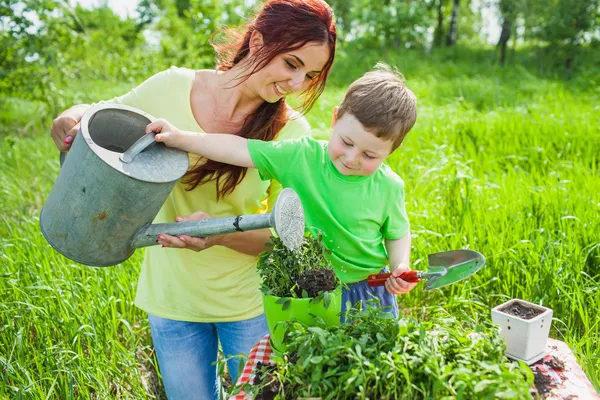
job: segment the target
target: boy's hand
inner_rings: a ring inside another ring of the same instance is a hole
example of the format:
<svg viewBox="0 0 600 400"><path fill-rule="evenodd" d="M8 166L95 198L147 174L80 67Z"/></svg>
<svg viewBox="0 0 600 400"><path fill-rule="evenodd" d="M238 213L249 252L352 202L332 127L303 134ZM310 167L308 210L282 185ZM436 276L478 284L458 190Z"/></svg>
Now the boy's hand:
<svg viewBox="0 0 600 400"><path fill-rule="evenodd" d="M184 248L198 252L219 244L220 244L220 239L225 235L220 235L198 238L185 235L181 235L177 237L164 234L160 234L158 238L158 243L164 247L177 248ZM176 222L210 219L211 216L201 211L198 211L186 216L175 218Z"/></svg>
<svg viewBox="0 0 600 400"><path fill-rule="evenodd" d="M155 141L164 143L166 146L171 147L180 148L183 143L183 138L184 134L178 129L173 125L164 119L157 119L157 120L147 125L146 130L146 135L152 132L156 133L155 137Z"/></svg>
<svg viewBox="0 0 600 400"><path fill-rule="evenodd" d="M392 276L389 277L385 283L385 286L389 293L396 295L400 294L404 294L408 292L413 289L416 285L416 283L412 283L405 281L399 277L402 273L412 270L406 265L398 265L392 272Z"/></svg>

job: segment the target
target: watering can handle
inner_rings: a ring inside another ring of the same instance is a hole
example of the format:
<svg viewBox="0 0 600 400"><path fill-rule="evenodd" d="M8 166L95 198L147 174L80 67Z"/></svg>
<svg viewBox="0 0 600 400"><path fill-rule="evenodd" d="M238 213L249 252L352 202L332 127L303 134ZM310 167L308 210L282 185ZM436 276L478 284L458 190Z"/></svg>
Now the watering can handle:
<svg viewBox="0 0 600 400"><path fill-rule="evenodd" d="M136 156L153 143L156 142L154 138L156 134L155 132L150 132L152 133L146 134L139 139L125 152L120 156L120 160L125 163L130 163L134 160ZM64 163L66 157L68 152L60 152L59 158L61 168Z"/></svg>
<svg viewBox="0 0 600 400"><path fill-rule="evenodd" d="M153 143L155 142L155 138L156 132L152 132L144 135L140 138L127 150L121 154L120 159L123 163L129 164L134 160L136 156Z"/></svg>

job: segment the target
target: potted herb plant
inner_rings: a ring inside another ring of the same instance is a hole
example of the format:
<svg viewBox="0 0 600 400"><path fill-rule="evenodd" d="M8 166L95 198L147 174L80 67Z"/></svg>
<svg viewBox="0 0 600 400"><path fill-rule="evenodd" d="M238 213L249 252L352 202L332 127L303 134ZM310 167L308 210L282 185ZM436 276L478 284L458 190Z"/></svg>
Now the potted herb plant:
<svg viewBox="0 0 600 400"><path fill-rule="evenodd" d="M264 400L285 399L353 400L366 398L381 400L408 399L491 399L508 398L516 400L531 400L530 388L535 378L528 367L509 361L505 356L502 341L497 329L488 321L475 321L468 318L458 319L449 315L441 308L430 310L425 321L411 317L391 318L379 308L370 307L350 314L349 323L322 328L305 326L298 322L289 322L290 331L286 338L287 353L284 357L273 359L274 364L256 369L253 384L244 388L246 394L257 395Z"/></svg>
<svg viewBox="0 0 600 400"><path fill-rule="evenodd" d="M500 326L500 334L504 339L506 347L506 355L511 358L522 361L529 365L534 363L546 355L546 344L549 334L553 314L552 309L538 305L519 299L513 299L496 307L491 310L492 321L496 324Z"/></svg>
<svg viewBox="0 0 600 400"><path fill-rule="evenodd" d="M261 290L263 294L263 300L266 319L271 335L271 345L277 351L286 351L283 342L285 334L284 321L296 320L308 325L319 325L330 326L340 324L341 302L341 284L326 256L327 250L324 246L320 235L316 237L306 232L302 246L293 251L284 246L279 238L273 237L272 248L260 255L257 267L262 280Z"/></svg>

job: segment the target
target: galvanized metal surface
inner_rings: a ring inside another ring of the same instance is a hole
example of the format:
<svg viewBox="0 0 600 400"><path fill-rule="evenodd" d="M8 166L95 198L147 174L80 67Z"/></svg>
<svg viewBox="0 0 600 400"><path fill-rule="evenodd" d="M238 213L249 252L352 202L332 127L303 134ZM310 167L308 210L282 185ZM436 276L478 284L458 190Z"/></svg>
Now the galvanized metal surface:
<svg viewBox="0 0 600 400"><path fill-rule="evenodd" d="M158 183L172 182L178 180L187 170L189 166L189 156L181 150L166 147L163 143L155 142L147 147L129 163L123 163L120 159L121 155L125 152L141 138L146 138L145 128L154 118L148 114L134 108L117 104L104 104L95 106L88 110L82 118L78 137L83 136L91 151L112 168L126 175L139 180Z"/></svg>
<svg viewBox="0 0 600 400"><path fill-rule="evenodd" d="M272 213L166 224L151 224L176 182L188 169L188 154L182 151L165 147L163 143L151 143L151 135L145 135L145 126L154 119L147 114L128 106L110 104L95 106L88 110L82 119L80 128L40 216L40 227L47 241L60 253L77 262L93 266L105 266L118 264L130 257L136 248L156 245L158 234L185 235L200 237L274 227L285 244L293 248L302 243L304 230L304 215L300 200L292 189L283 189ZM130 163L121 162L124 153L128 154L123 158Z"/></svg>
<svg viewBox="0 0 600 400"><path fill-rule="evenodd" d="M281 192L273 208L273 225L278 235L286 247L292 250L299 248L302 244L304 240L305 220L304 213L301 201L297 193L290 188L284 188Z"/></svg>
<svg viewBox="0 0 600 400"><path fill-rule="evenodd" d="M153 132L143 136L136 141L130 148L120 155L119 159L124 163L128 164L132 162L135 158L137 156L149 146L155 143L155 138L156 134Z"/></svg>
<svg viewBox="0 0 600 400"><path fill-rule="evenodd" d="M131 245L134 248L138 248L156 245L157 238L159 234L167 234L172 236L185 235L195 237L202 237L267 228L274 226L274 222L272 214L261 214L257 215L241 216L227 218L208 219L199 221L190 221L175 223L151 224L145 225L134 235Z"/></svg>
<svg viewBox="0 0 600 400"><path fill-rule="evenodd" d="M159 234L167 234L173 236L185 235L193 237L202 237L274 227L283 243L289 248L294 249L300 246L303 240L304 230L304 215L300 200L296 192L286 187L280 194L271 214L244 215L227 218L217 218L198 221L190 221L174 223L148 224L140 228L131 240L131 247L138 248L156 245Z"/></svg>
<svg viewBox="0 0 600 400"><path fill-rule="evenodd" d="M129 244L131 238L140 226L152 222L176 182L158 183L141 181L130 177L110 167L90 150L82 136L77 135L61 171L41 212L40 221L41 230L48 242L58 251L67 257L82 264L97 266L105 266L117 264L129 258L134 250Z"/></svg>
<svg viewBox="0 0 600 400"><path fill-rule="evenodd" d="M187 171L189 159L187 153L174 149L170 149L159 143L152 145L129 164L121 163L119 156L141 137L145 135L145 126L153 120L151 116L131 107L115 104L94 106L85 113L81 121L79 133L75 138L52 190L41 212L40 225L42 232L52 247L67 257L80 263L95 266L113 265L125 261L135 251L130 245L131 238L141 226L152 222L177 181Z"/></svg>

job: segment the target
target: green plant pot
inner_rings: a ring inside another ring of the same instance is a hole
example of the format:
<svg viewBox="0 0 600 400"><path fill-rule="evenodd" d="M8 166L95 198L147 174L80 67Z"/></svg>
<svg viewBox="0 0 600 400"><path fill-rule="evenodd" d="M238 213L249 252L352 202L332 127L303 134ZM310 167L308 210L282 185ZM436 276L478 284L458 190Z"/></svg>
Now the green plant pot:
<svg viewBox="0 0 600 400"><path fill-rule="evenodd" d="M324 320L326 326L331 326L340 325L341 306L342 302L341 298L342 290L339 288L331 292L329 307L325 308L323 301L315 302L308 298L291 298L289 307L283 310L283 304L275 303L282 298L269 295L263 295L264 310L271 337L271 345L274 351L280 353L285 352L288 347L283 344L285 333L285 327L281 322L295 320L309 326L317 326L316 317L319 317Z"/></svg>

